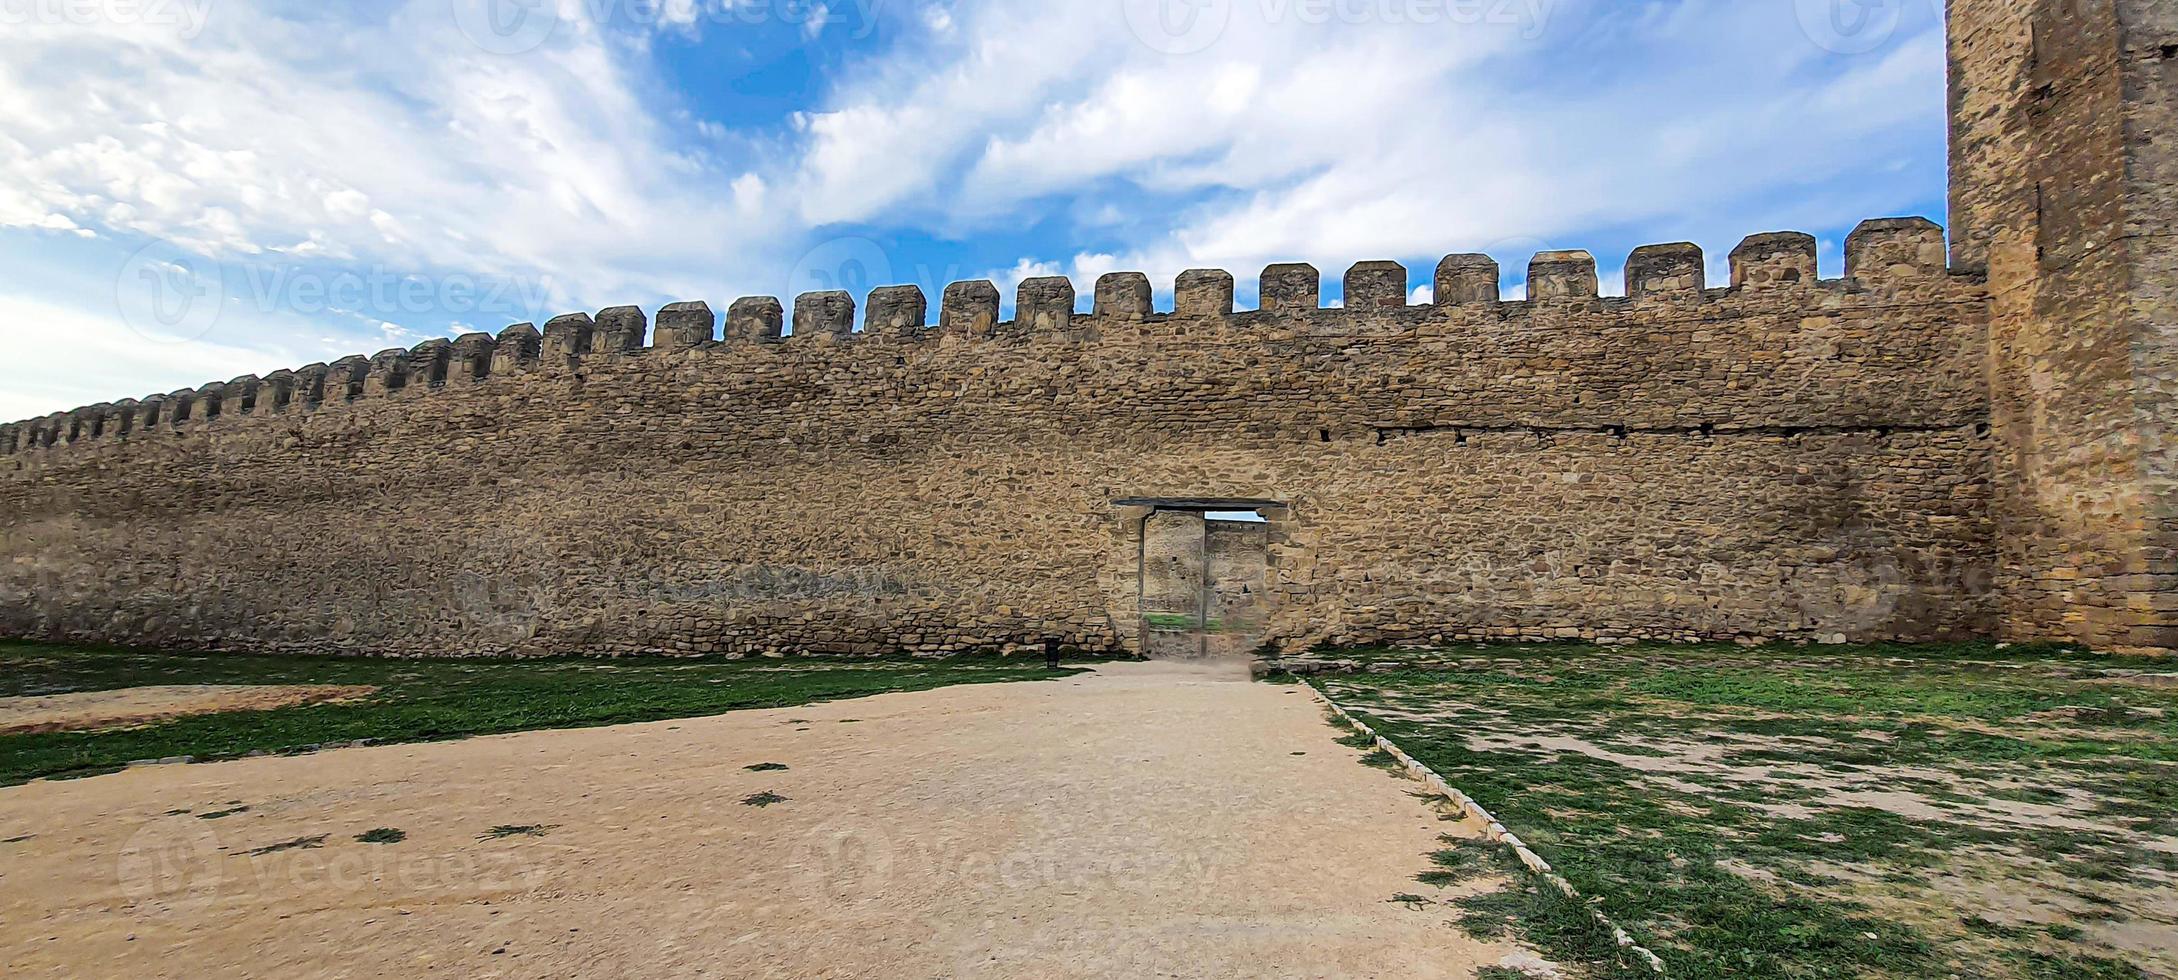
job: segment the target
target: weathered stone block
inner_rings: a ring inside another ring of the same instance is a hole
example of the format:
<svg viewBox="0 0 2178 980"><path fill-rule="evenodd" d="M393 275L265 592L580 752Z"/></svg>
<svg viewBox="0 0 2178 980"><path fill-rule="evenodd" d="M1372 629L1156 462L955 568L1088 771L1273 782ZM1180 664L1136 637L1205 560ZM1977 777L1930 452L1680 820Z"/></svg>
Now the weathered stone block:
<svg viewBox="0 0 2178 980"><path fill-rule="evenodd" d="M510 375L536 365L542 354L542 336L534 325L526 322L511 325L501 330L495 339L490 372L493 376Z"/></svg>
<svg viewBox="0 0 2178 980"><path fill-rule="evenodd" d="M1096 284L1093 308L1096 316L1125 319L1146 317L1154 313L1151 283L1146 275L1138 272L1112 272L1099 277Z"/></svg>
<svg viewBox="0 0 2178 980"><path fill-rule="evenodd" d="M1177 316L1228 316L1234 311L1235 280L1231 273L1218 269L1195 269L1182 272L1177 278L1175 292L1175 311Z"/></svg>
<svg viewBox="0 0 2178 980"><path fill-rule="evenodd" d="M683 301L669 304L659 310L655 326L655 345L659 350L672 351L687 350L715 343L717 336L717 319L707 303L700 301ZM852 305L850 300L849 308L851 316Z"/></svg>
<svg viewBox="0 0 2178 980"><path fill-rule="evenodd" d="M576 358L592 352L595 333L595 323L587 313L574 313L557 316L548 321L543 329L541 363L551 370L559 371L569 369Z"/></svg>
<svg viewBox="0 0 2178 980"><path fill-rule="evenodd" d="M1284 263L1268 266L1263 270L1259 283L1261 310L1277 312L1312 311L1320 308L1320 275L1314 266L1303 263Z"/></svg>
<svg viewBox="0 0 2178 980"><path fill-rule="evenodd" d="M1070 332L1076 299L1073 285L1067 277L1042 277L1023 280L1018 286L1015 319L1018 332L1032 336L1067 336Z"/></svg>
<svg viewBox="0 0 2178 980"><path fill-rule="evenodd" d="M1501 301L1500 268L1495 260L1484 254L1452 254L1441 260L1436 271L1434 286L1434 302L1441 306L1473 304L1495 304Z"/></svg>
<svg viewBox="0 0 2178 980"><path fill-rule="evenodd" d="M1626 268L1626 296L1636 299L1699 296L1707 286L1705 256L1700 247L1690 242L1641 246L1630 255Z"/></svg>
<svg viewBox="0 0 2178 980"><path fill-rule="evenodd" d="M844 291L823 291L802 294L796 298L792 334L793 338L800 341L829 343L847 339L852 335L856 305L852 295Z"/></svg>
<svg viewBox="0 0 2178 980"><path fill-rule="evenodd" d="M1539 253L1531 260L1528 277L1529 300L1536 302L1559 302L1588 300L1598 297L1599 285L1595 259L1585 250L1559 250Z"/></svg>
<svg viewBox="0 0 2178 980"><path fill-rule="evenodd" d="M594 322L590 353L603 354L620 354L643 349L648 333L648 324L645 313L639 308L632 306L618 306L599 311Z"/></svg>
<svg viewBox="0 0 2178 980"><path fill-rule="evenodd" d="M741 343L767 343L777 341L781 338L784 326L784 310L780 301L775 297L761 296L736 299L729 307L725 329L725 342L730 344Z"/></svg>
<svg viewBox="0 0 2178 980"><path fill-rule="evenodd" d="M1868 284L1891 284L1915 282L1946 273L1947 245L1942 228L1926 218L1892 218L1863 221L1848 237L1845 245L1847 277Z"/></svg>
<svg viewBox="0 0 2178 980"><path fill-rule="evenodd" d="M986 280L950 283L942 295L939 332L949 337L959 336L987 338L993 335L999 319L1000 296L996 284Z"/></svg>
<svg viewBox="0 0 2178 980"><path fill-rule="evenodd" d="M1733 288L1762 288L1811 284L1817 280L1817 242L1811 235L1795 232L1777 232L1750 236L1734 249L1730 257Z"/></svg>
<svg viewBox="0 0 2178 980"><path fill-rule="evenodd" d="M1350 267L1344 279L1344 303L1347 309L1398 309L1408 306L1408 270L1400 263L1380 260L1357 263Z"/></svg>
<svg viewBox="0 0 2178 980"><path fill-rule="evenodd" d="M911 285L878 287L869 293L864 333L873 338L900 341L919 340L927 330L928 319L927 298L919 287Z"/></svg>

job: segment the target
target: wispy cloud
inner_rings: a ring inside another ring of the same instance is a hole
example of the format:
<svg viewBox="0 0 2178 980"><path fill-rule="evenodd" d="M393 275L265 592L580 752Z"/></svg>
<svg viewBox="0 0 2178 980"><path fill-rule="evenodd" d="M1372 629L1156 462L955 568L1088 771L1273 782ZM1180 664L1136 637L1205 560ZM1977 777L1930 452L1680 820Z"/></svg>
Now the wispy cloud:
<svg viewBox="0 0 2178 980"><path fill-rule="evenodd" d="M1789 5L1720 0L1531 0L1483 5L1221 0L1190 6L1212 20L1165 19L1162 1L951 0L878 9L873 0L752 7L744 0L557 0L532 22L483 22L489 0L412 0L385 7L261 0L223 0L197 25L5 23L0 38L0 244L70 241L68 285L17 280L0 294L104 343L116 288L145 244L225 264L245 282L324 282L383 272L438 288L462 279L524 284L522 306L585 308L859 281L864 269L990 270L1001 281L1064 270L1085 296L1096 274L1138 267L1164 287L1184 267L1229 267L1250 294L1253 270L1270 261L1313 260L1332 274L1347 260L1394 257L1423 268L1442 251L1499 253L1514 281L1529 251L1562 245L1598 248L1634 235L1695 239L1717 251L1745 233L1801 224L1818 230L1941 194L1943 50L1936 17L1922 8L1864 54L1810 34ZM366 302L307 305L257 287L184 357L140 358L38 384L0 369L21 414L265 369L259 361L491 323L502 306ZM664 50L729 50L764 24L808 45L842 44L882 23L886 31L809 74L784 125L734 127L712 115L745 80L664 67ZM0 320L0 340L23 341L31 328Z"/></svg>

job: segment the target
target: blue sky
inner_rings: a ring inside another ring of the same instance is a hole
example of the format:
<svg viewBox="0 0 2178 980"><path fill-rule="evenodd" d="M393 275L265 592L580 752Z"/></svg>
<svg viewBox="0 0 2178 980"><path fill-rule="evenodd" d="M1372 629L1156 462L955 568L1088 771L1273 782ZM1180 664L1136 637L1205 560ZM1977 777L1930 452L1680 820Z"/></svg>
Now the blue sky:
<svg viewBox="0 0 2178 980"><path fill-rule="evenodd" d="M1186 267L1230 268L1251 304L1256 272L1271 261L1310 260L1324 270L1327 300L1352 261L1396 258L1423 288L1441 254L1485 250L1500 259L1513 297L1535 250L1586 247L1598 256L1609 292L1627 253L1646 242L1693 240L1708 249L1714 278L1745 234L1804 229L1824 242L1825 275L1842 271L1841 239L1862 217L1944 213L1942 0L572 0L7 0L0 30L0 333L0 418L18 418L610 305L704 299L720 310L735 296L915 283L934 298L952 280L1071 274L1084 303L1098 273L1144 270L1165 295Z"/></svg>

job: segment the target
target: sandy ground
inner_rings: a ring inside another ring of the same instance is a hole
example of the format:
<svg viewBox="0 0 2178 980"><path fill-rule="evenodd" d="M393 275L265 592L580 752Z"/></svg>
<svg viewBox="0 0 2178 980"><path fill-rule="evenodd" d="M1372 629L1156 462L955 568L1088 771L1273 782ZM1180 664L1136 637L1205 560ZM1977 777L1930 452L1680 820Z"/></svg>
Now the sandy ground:
<svg viewBox="0 0 2178 980"><path fill-rule="evenodd" d="M0 959L7 975L977 977L1466 977L1519 951L1464 936L1440 906L1414 911L1388 898L1431 889L1413 883L1440 833L1474 834L1410 794L1419 787L1358 764L1303 688L1250 683L1232 669L1130 663L1055 682L961 687L703 719L198 765L145 767L98 778L0 789ZM407 832L400 844L360 844L354 836L381 826ZM479 839L500 825L542 826L541 834ZM788 799L765 808L741 802L767 791Z"/></svg>
<svg viewBox="0 0 2178 980"><path fill-rule="evenodd" d="M0 735L98 729L135 726L190 715L243 710L262 710L363 697L377 689L365 686L293 685L173 685L51 695L0 698Z"/></svg>

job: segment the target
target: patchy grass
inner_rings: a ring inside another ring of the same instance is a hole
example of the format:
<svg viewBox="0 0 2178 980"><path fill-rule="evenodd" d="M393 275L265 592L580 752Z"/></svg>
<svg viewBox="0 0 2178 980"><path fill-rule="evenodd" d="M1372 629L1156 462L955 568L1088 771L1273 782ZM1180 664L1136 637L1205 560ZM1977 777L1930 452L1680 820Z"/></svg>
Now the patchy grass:
<svg viewBox="0 0 2178 980"><path fill-rule="evenodd" d="M1377 672L1316 675L1314 682L1494 812L1612 918L1665 959L1673 977L1850 977L2127 978L2178 973L2178 788L2178 665L2042 649L1875 647L1806 649L1490 647L1421 652L1339 651ZM1555 892L1519 887L1459 902L1462 923L1480 932L1511 930L1563 961L1594 950L1592 921L1548 905ZM1424 882L1453 884L1479 872L1458 851L1434 856Z"/></svg>
<svg viewBox="0 0 2178 980"><path fill-rule="evenodd" d="M118 770L132 761L187 756L203 761L366 740L378 743L418 742L538 729L573 728L690 717L748 708L771 708L960 684L1052 679L1079 672L996 658L833 660L744 660L656 658L573 658L521 661L461 659L414 660L161 653L0 643L0 696L22 696L175 684L325 684L374 686L378 693L360 701L192 716L135 729L0 736L0 786L37 778L91 775Z"/></svg>
<svg viewBox="0 0 2178 980"><path fill-rule="evenodd" d="M404 842L407 837L406 832L395 828L376 828L355 836L356 842L374 844L394 844Z"/></svg>
<svg viewBox="0 0 2178 980"><path fill-rule="evenodd" d="M774 792L767 791L751 795L740 801L743 805L762 808L790 801L788 798Z"/></svg>
<svg viewBox="0 0 2178 980"><path fill-rule="evenodd" d="M504 839L519 836L539 837L546 836L551 830L556 829L556 825L498 825L478 836L478 840L483 841Z"/></svg>

